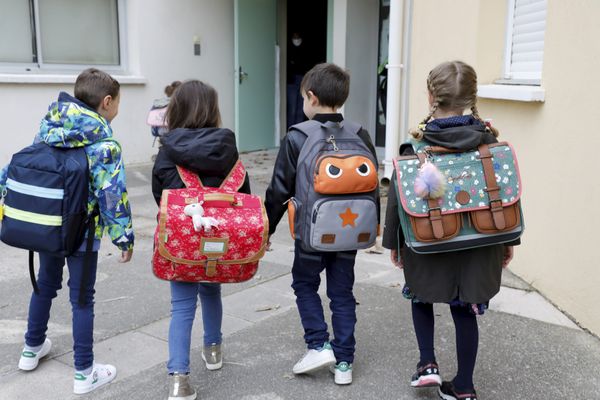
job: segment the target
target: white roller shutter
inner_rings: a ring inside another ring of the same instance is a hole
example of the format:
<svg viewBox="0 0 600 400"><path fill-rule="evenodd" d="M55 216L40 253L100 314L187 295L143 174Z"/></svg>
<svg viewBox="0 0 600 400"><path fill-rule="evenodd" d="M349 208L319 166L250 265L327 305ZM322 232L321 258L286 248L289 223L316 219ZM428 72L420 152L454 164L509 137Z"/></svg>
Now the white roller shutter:
<svg viewBox="0 0 600 400"><path fill-rule="evenodd" d="M513 80L533 84L540 84L543 64L544 34L545 31L547 0L509 0L509 8L507 38L507 47L505 61L505 79Z"/></svg>

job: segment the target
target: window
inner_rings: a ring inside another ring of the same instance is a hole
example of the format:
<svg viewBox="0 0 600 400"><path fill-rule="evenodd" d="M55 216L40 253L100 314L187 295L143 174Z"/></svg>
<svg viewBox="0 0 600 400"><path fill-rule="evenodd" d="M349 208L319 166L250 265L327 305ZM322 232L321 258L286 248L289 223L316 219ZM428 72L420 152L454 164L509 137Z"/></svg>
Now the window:
<svg viewBox="0 0 600 400"><path fill-rule="evenodd" d="M120 70L124 64L122 46L123 41L122 23L124 6L121 0L0 0L0 37L11 40L0 40L0 68L5 71L60 70L81 69L82 66L99 66L106 70Z"/></svg>
<svg viewBox="0 0 600 400"><path fill-rule="evenodd" d="M546 0L508 0L509 6L507 24L506 49L503 80L497 83L506 83L540 85L542 75L544 40L546 20L546 10L547 4Z"/></svg>

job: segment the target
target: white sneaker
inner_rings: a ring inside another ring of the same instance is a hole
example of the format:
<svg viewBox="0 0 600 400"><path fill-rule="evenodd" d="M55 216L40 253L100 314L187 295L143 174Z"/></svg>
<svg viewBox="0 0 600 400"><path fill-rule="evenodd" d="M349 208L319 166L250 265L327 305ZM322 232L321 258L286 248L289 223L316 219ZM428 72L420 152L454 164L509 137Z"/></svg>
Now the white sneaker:
<svg viewBox="0 0 600 400"><path fill-rule="evenodd" d="M308 350L301 360L296 363L293 368L293 374L302 374L314 371L321 368L334 364L336 361L333 351L329 342L325 342L323 346L317 349L312 349Z"/></svg>
<svg viewBox="0 0 600 400"><path fill-rule="evenodd" d="M90 392L110 382L116 378L116 369L114 366L107 364L100 364L94 363L92 371L88 376L76 371L74 378L74 394L82 394Z"/></svg>
<svg viewBox="0 0 600 400"><path fill-rule="evenodd" d="M334 382L339 385L347 385L352 383L352 364L345 362L341 362L336 365L330 366L330 370L334 375Z"/></svg>
<svg viewBox="0 0 600 400"><path fill-rule="evenodd" d="M46 338L43 344L41 349L36 353L29 351L24 348L21 355L18 365L18 368L22 370L29 371L33 370L39 365L39 360L47 355L52 347L52 343L50 339Z"/></svg>

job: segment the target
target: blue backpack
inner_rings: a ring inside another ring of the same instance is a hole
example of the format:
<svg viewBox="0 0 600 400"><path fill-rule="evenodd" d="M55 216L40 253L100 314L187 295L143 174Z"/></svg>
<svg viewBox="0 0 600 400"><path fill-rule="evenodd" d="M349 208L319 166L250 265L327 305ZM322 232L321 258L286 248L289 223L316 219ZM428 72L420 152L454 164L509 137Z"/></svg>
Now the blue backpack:
<svg viewBox="0 0 600 400"><path fill-rule="evenodd" d="M89 232L86 253L91 253L93 244L95 228L94 224L95 212L88 216L89 170L85 147L71 148L52 147L41 141L25 148L14 154L8 167L6 187L4 196L4 213L0 233L0 240L8 245L29 250L29 261L30 273L34 290L38 292L33 269L33 252L44 252L60 257L66 257L72 254L82 245L87 227ZM88 261L86 256L82 284L87 277Z"/></svg>

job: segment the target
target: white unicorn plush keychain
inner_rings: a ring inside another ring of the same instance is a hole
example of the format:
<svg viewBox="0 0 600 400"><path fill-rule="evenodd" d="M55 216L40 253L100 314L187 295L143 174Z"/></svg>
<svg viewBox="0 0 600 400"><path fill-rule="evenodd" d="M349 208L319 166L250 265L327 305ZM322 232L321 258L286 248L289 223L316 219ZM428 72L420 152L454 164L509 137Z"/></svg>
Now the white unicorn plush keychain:
<svg viewBox="0 0 600 400"><path fill-rule="evenodd" d="M202 206L203 202L197 202L199 203L188 204L184 209L184 214L187 216L192 217L192 221L196 232L200 232L204 229L206 232L210 231L214 227L218 229L219 221L212 217L203 217L204 211Z"/></svg>

